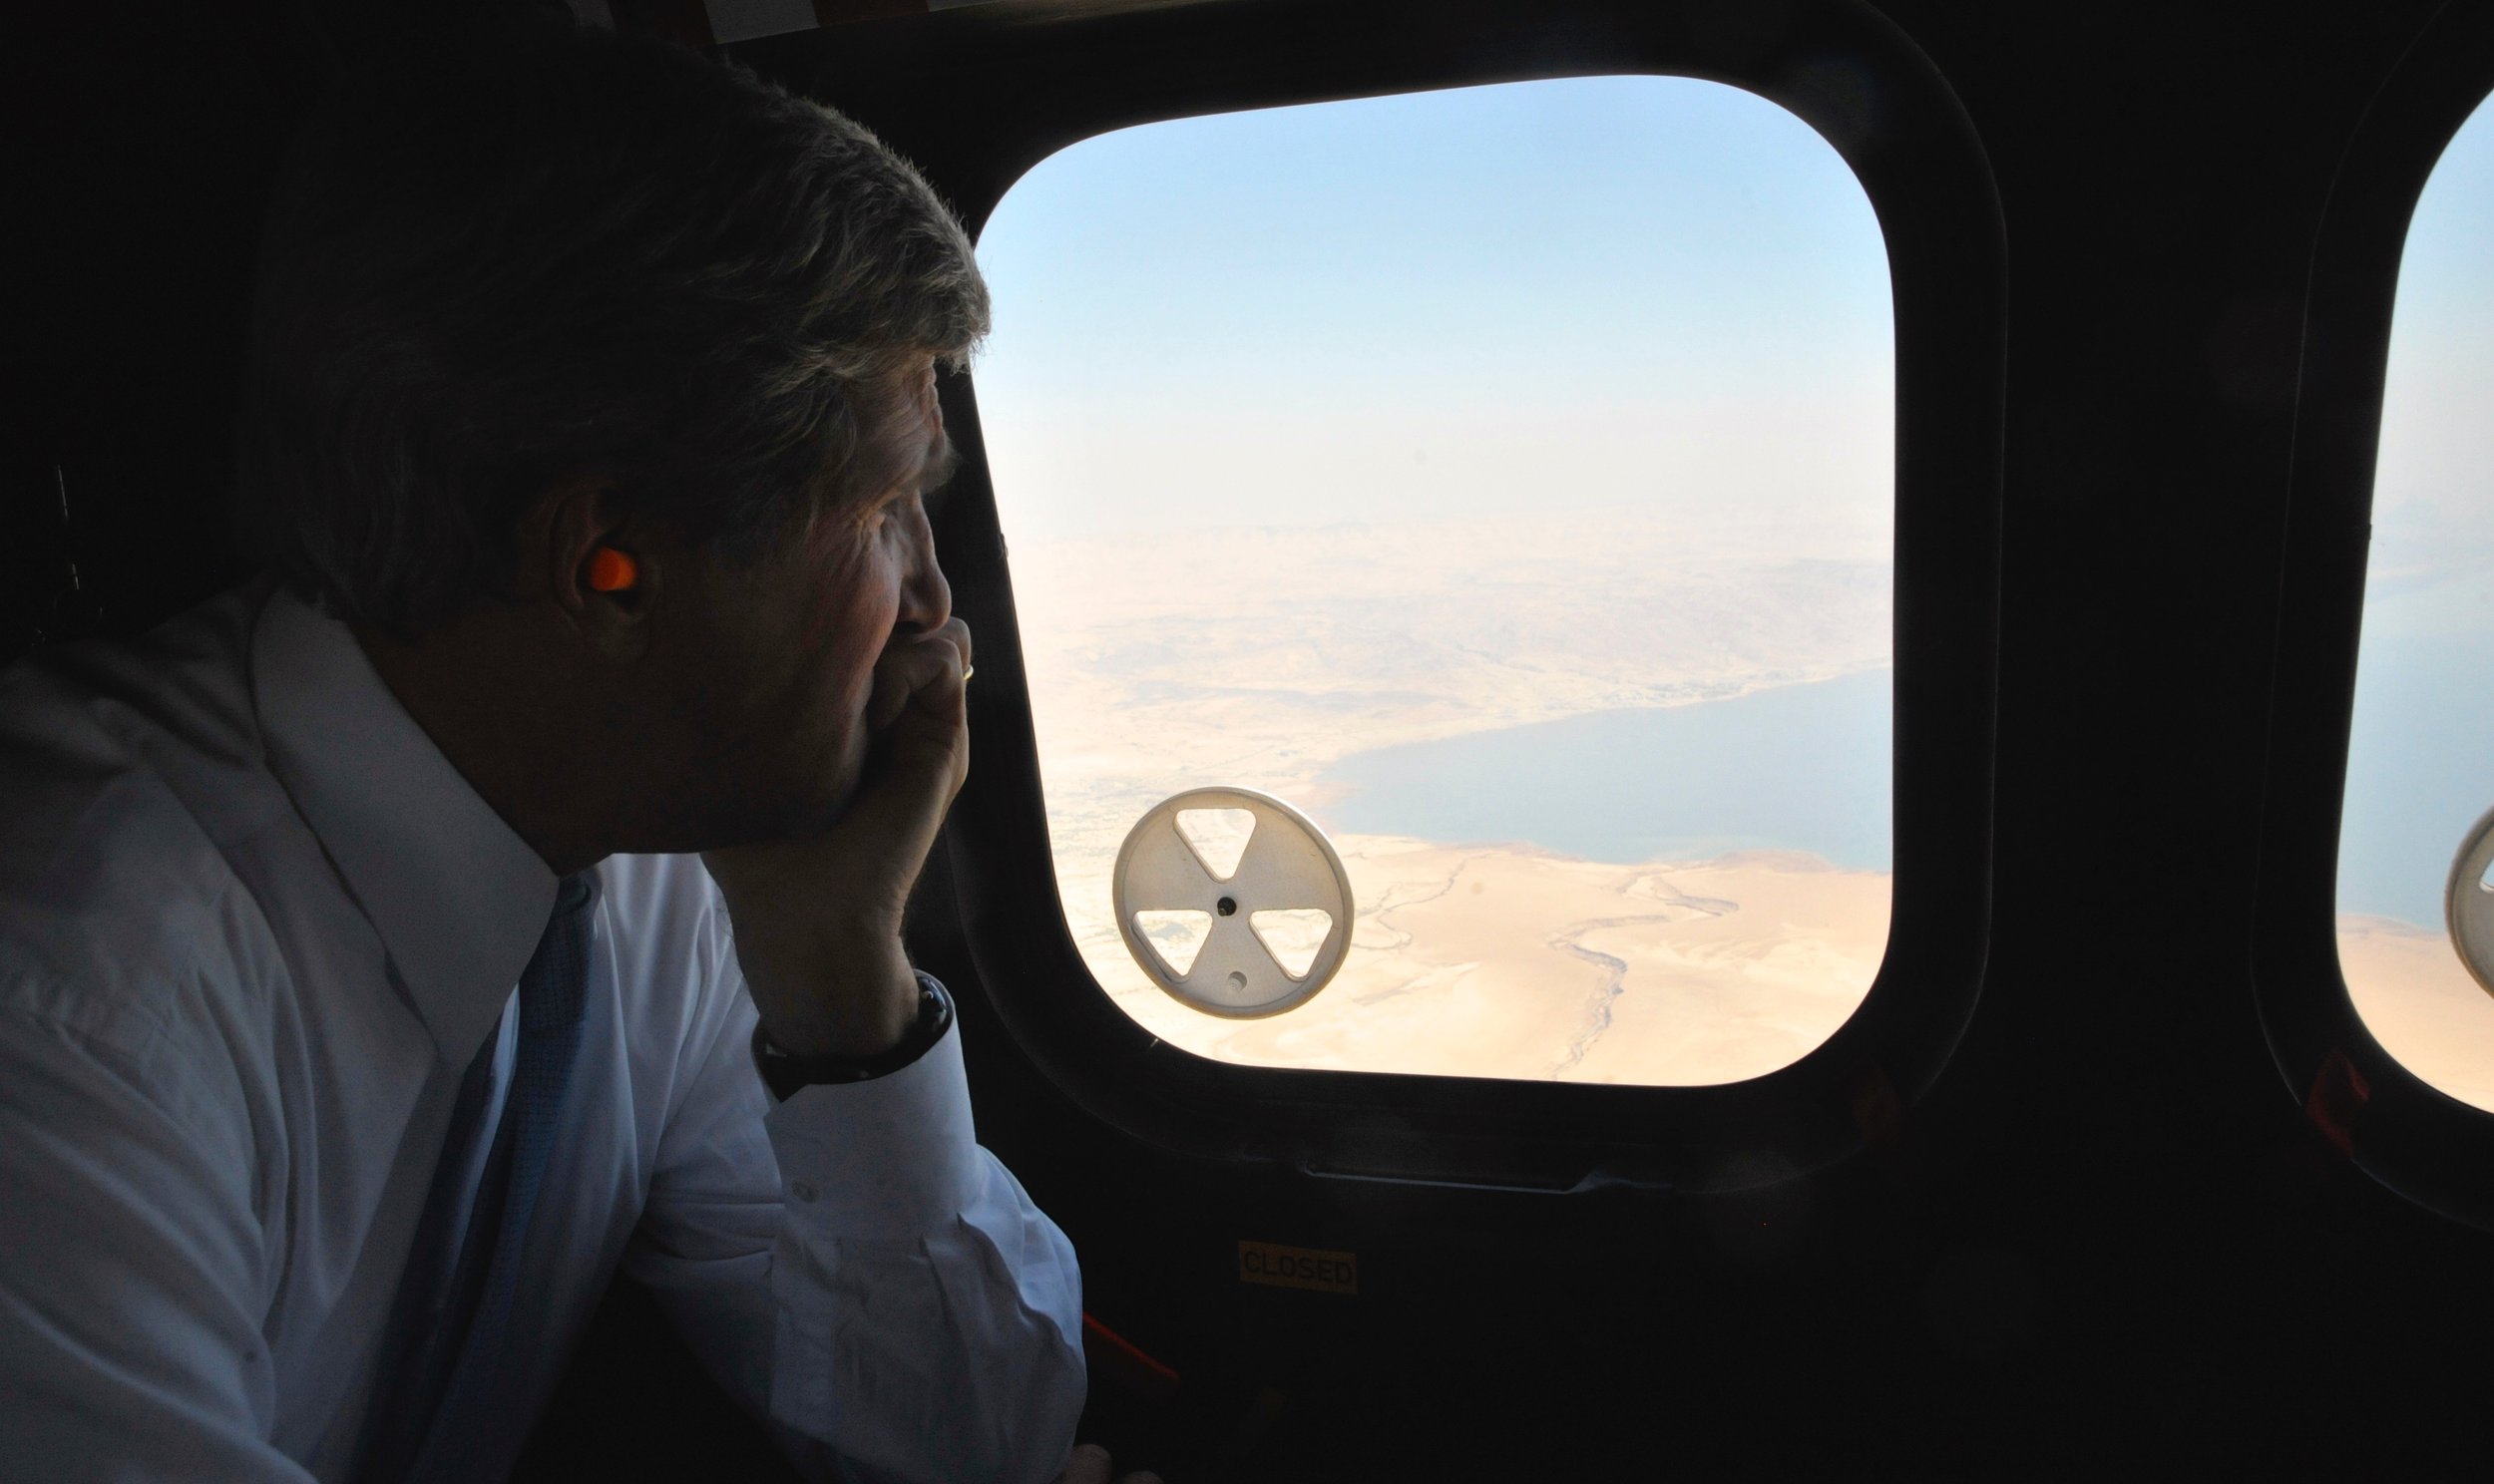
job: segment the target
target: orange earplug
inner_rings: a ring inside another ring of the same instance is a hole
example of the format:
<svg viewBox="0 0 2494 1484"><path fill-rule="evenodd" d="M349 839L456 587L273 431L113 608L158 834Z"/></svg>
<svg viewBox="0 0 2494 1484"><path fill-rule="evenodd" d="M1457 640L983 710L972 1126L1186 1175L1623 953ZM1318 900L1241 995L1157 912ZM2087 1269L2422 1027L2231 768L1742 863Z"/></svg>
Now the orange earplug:
<svg viewBox="0 0 2494 1484"><path fill-rule="evenodd" d="M595 550L590 564L590 586L598 592L614 592L631 588L636 581L636 566L631 557L612 548L602 547Z"/></svg>

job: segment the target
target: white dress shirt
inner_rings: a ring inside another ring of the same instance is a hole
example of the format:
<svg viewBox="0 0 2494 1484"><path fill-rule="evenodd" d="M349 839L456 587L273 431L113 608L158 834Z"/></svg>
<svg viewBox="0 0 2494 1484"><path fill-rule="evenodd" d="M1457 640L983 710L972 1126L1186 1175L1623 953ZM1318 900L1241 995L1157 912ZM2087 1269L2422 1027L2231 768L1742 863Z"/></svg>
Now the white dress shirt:
<svg viewBox="0 0 2494 1484"><path fill-rule="evenodd" d="M62 645L0 676L0 1468L21 1478L268 1481L352 1478L389 1315L464 1072L496 1027L551 914L558 881L401 709L343 625L261 580L215 598L134 642ZM815 1478L1044 1481L1064 1464L1084 1395L1078 1271L1068 1242L974 1136L956 1031L895 1074L771 1099L749 1056L753 1023L722 901L696 856L642 856L602 863L580 1055L524 1252L514 1329L522 1388L438 1421L417 1476L451 1481L505 1476L618 1266L652 1289L702 1361Z"/></svg>

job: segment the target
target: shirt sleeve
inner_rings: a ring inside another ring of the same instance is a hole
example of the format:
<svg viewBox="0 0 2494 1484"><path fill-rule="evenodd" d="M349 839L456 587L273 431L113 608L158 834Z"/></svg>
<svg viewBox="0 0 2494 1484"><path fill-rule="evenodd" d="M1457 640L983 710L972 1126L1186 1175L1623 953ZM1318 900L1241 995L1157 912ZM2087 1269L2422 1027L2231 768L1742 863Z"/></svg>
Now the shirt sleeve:
<svg viewBox="0 0 2494 1484"><path fill-rule="evenodd" d="M308 1484L313 1477L267 1442L274 1409L273 1365L259 1331L261 1239L251 1200L249 1134L209 1098L192 1098L119 1045L100 1044L14 1007L0 1012L0 1431L10 1474L56 1481L208 1478L248 1484Z"/></svg>
<svg viewBox="0 0 2494 1484"><path fill-rule="evenodd" d="M716 968L697 1028L698 1069L662 1135L648 1200L624 1270L650 1288L713 1376L771 1430L809 1478L865 1481L1049 1480L1064 1466L1085 1395L1078 1268L1069 1242L997 1159L975 1143L957 1025L912 1065L865 1082L807 1087L776 1106L750 1059L754 1012L729 948Z"/></svg>

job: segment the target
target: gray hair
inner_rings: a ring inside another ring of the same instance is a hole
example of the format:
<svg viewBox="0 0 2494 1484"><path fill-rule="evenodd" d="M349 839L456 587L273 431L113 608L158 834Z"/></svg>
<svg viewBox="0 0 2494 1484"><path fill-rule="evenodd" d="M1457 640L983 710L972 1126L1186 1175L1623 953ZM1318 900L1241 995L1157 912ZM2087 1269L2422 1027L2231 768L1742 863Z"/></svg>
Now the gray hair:
<svg viewBox="0 0 2494 1484"><path fill-rule="evenodd" d="M989 328L988 296L962 226L915 170L851 120L739 72L662 44L582 32L553 36L451 69L359 81L325 103L299 137L270 208L256 287L240 440L239 533L244 550L325 610L411 638L503 588L517 560L517 526L552 483L580 475L612 481L620 506L750 561L814 500L848 495L884 425L895 372L928 356L956 367Z"/></svg>

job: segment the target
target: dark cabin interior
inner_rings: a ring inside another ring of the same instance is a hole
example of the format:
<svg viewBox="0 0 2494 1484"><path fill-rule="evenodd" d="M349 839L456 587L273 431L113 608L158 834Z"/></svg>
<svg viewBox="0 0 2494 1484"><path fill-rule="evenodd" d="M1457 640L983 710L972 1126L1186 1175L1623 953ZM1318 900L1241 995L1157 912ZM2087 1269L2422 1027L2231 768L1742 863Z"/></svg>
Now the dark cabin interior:
<svg viewBox="0 0 2494 1484"><path fill-rule="evenodd" d="M1708 77L1765 93L1828 134L1878 204L1897 282L1897 933L1870 1002L1834 1041L1780 1074L1722 1088L1596 1088L1248 1070L1152 1043L1092 987L1054 915L1006 560L977 436L974 371L944 388L966 467L938 533L961 607L982 635L982 760L914 908L914 952L957 992L982 1136L1076 1243L1089 1313L1150 1360L1095 1338L1085 1437L1180 1484L1259 1480L1883 1474L2440 1473L2480 1456L2494 1289L2494 1117L2430 1089L2388 1056L2357 1021L2330 946L2330 896L2390 296L2406 217L2441 146L2494 86L2494 7L2433 0L2129 0L2019 5L1923 0L1009 0L932 11L904 0L816 0L817 27L718 45L697 0L611 0L613 24L718 51L860 118L918 163L974 228L1021 172L1071 140L1150 119L1476 82L1645 70ZM153 1L104 9L49 7L9 48L26 110L8 145L15 201L0 519L0 661L45 641L141 631L242 576L225 531L237 346L260 200L291 118L340 66L499 7ZM777 1455L697 1371L644 1295L617 1286L523 1462L523 1477L785 1477ZM1242 1239L1358 1254L1356 1296L1240 1283Z"/></svg>

